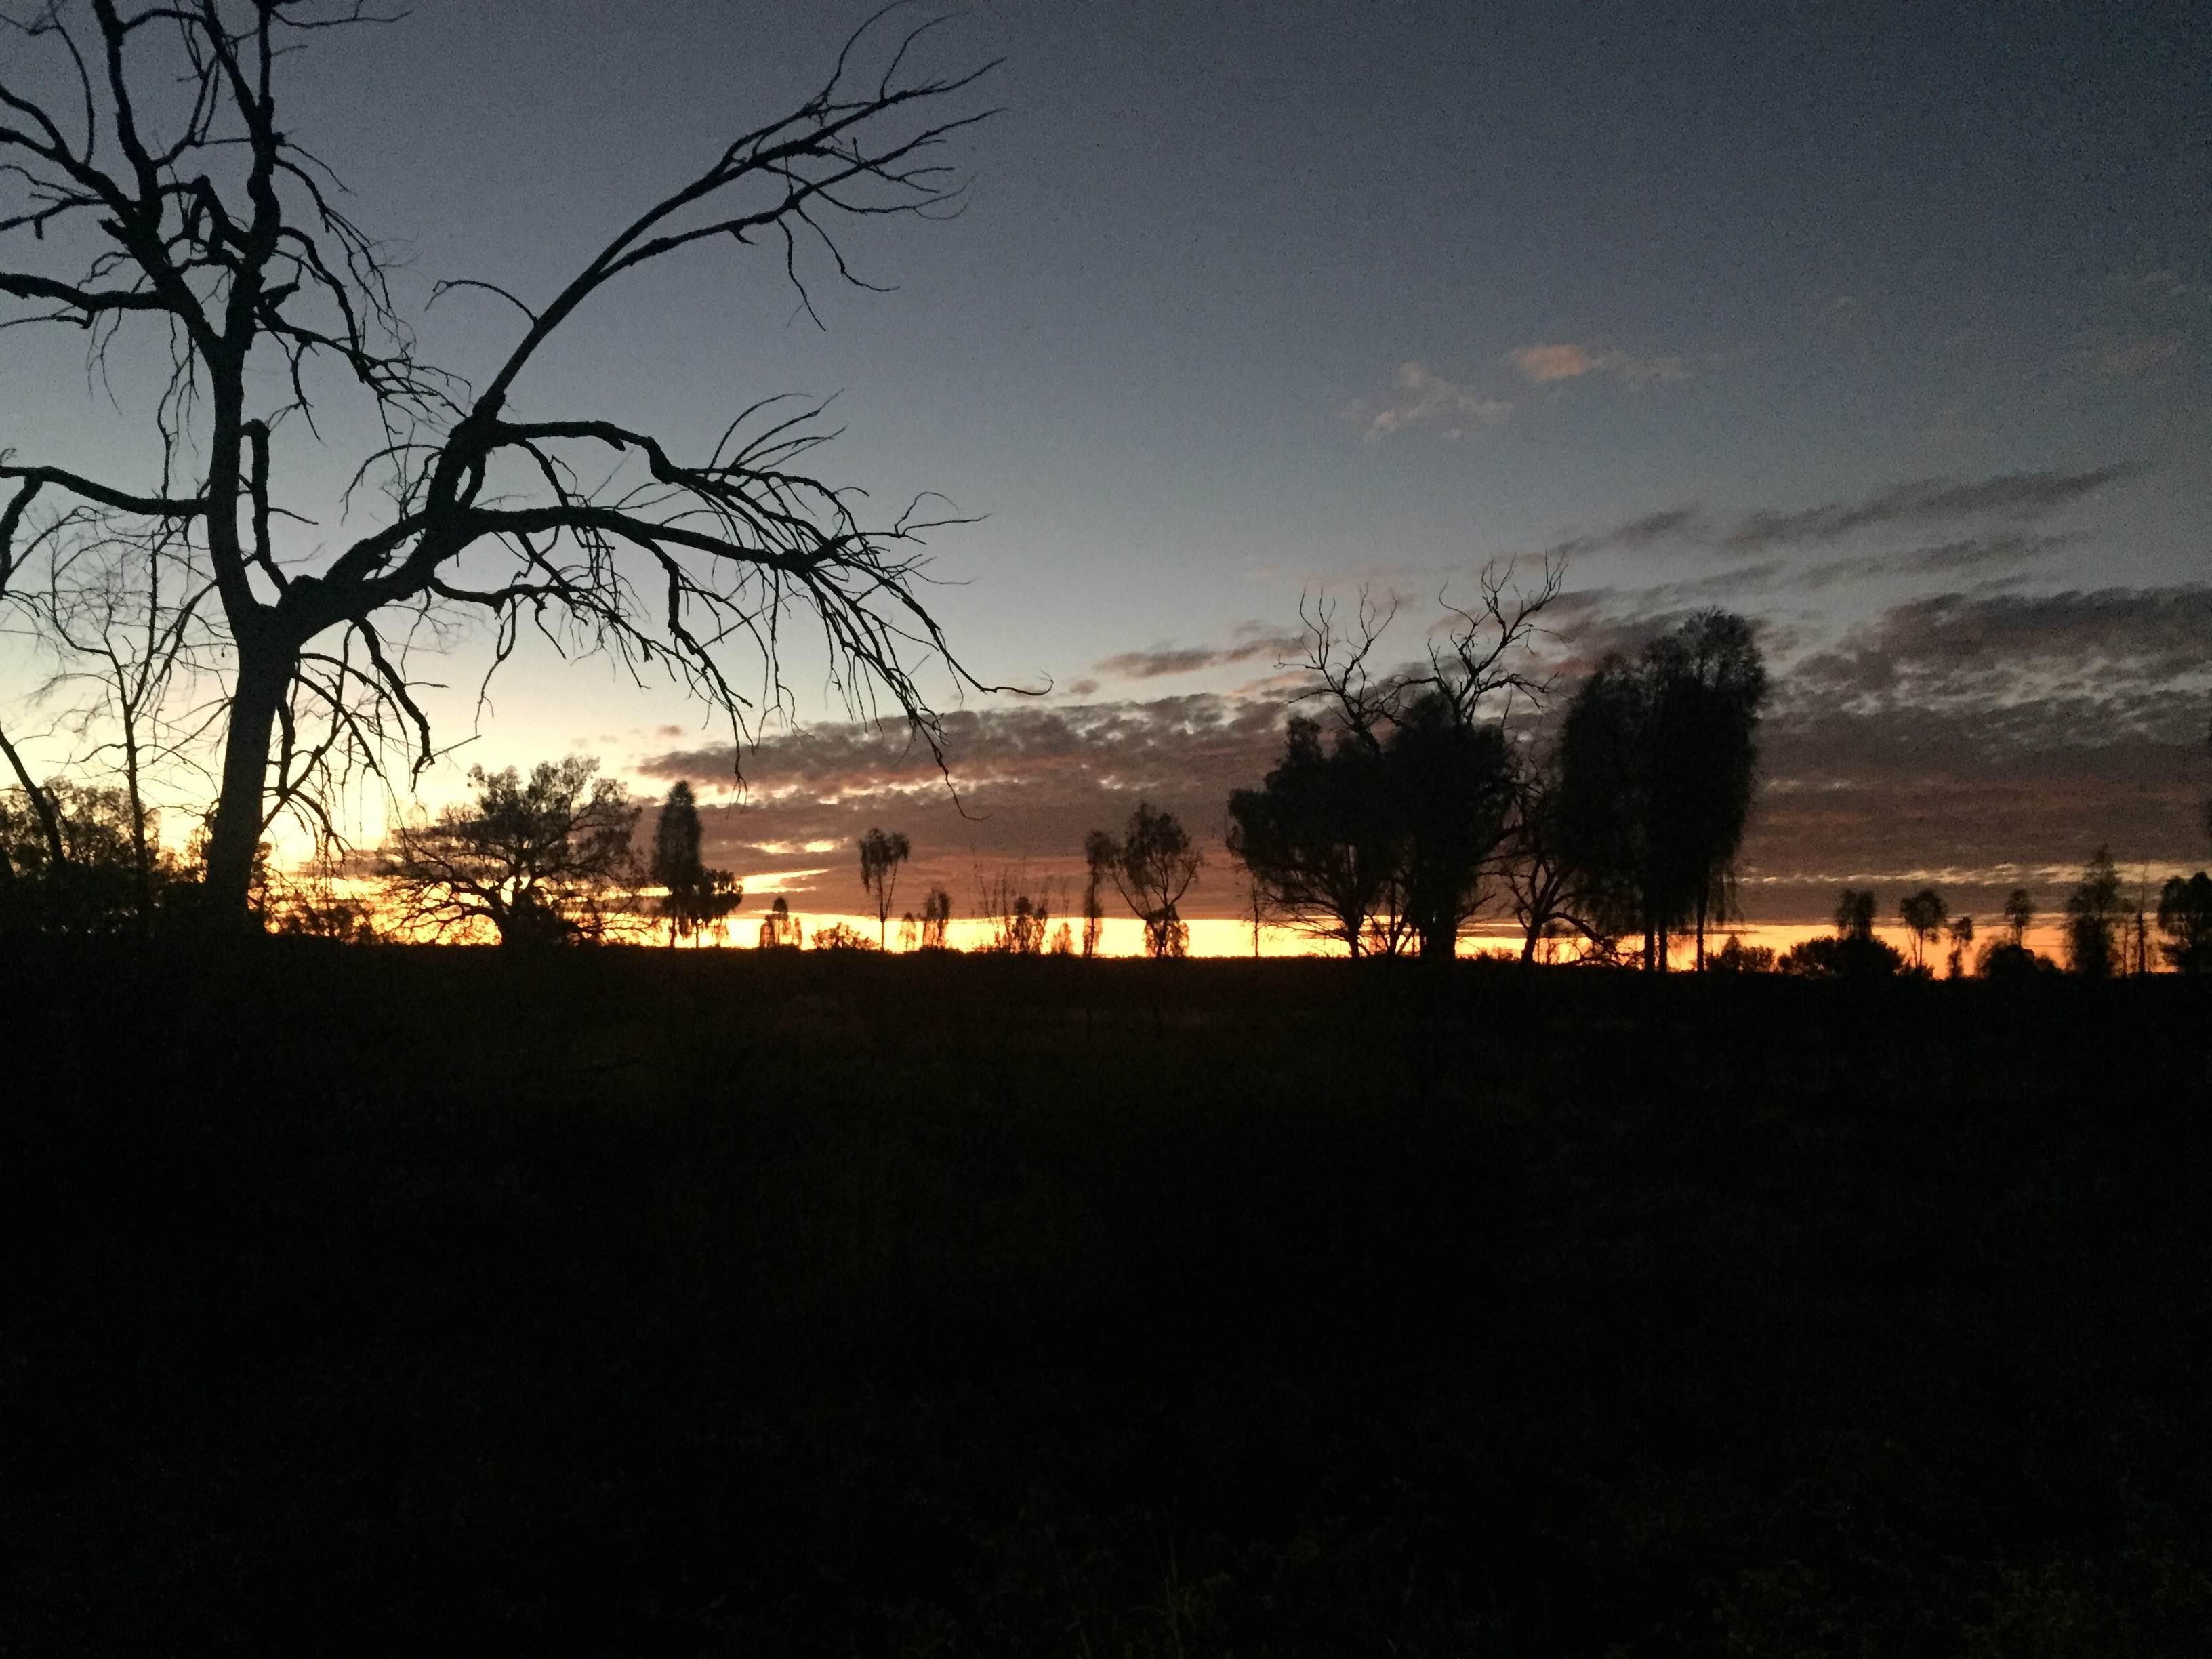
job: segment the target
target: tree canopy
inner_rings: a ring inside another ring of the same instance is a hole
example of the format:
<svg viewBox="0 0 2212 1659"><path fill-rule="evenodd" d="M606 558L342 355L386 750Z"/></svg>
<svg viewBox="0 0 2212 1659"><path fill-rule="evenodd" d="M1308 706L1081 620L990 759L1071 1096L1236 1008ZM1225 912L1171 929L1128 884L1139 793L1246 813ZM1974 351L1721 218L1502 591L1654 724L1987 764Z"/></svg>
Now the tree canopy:
<svg viewBox="0 0 2212 1659"><path fill-rule="evenodd" d="M1766 669L1749 623L1734 613L1708 610L1649 643L1635 659L1609 655L1579 688L1562 725L1558 835L1565 858L1587 874L1590 899L1620 931L1641 927L1648 967L1665 969L1670 933L1694 925L1702 958L1705 924L1726 901L1729 874L1747 828L1757 778L1757 732L1768 689Z"/></svg>
<svg viewBox="0 0 2212 1659"><path fill-rule="evenodd" d="M604 937L613 918L626 908L641 874L635 867L630 844L640 811L617 781L599 776L596 760L574 756L561 763L539 763L526 780L512 767L496 773L472 768L473 801L446 808L429 822L400 828L380 869L404 926L442 937L462 937L486 924L509 946L595 941Z"/></svg>

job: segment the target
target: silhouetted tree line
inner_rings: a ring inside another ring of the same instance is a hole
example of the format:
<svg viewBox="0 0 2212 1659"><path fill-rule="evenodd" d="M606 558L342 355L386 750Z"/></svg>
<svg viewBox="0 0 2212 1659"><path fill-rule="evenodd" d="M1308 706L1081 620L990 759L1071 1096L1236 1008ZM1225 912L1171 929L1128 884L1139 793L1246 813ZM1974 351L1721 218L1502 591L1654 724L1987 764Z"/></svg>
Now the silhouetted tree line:
<svg viewBox="0 0 2212 1659"><path fill-rule="evenodd" d="M1369 667L1389 614L1364 603L1347 633L1325 605L1307 611L1308 667L1327 714L1290 720L1282 759L1257 788L1235 791L1229 802L1231 850L1248 871L1256 907L1344 945L1349 953L1449 957L1467 923L1491 902L1506 902L1524 930L1523 958L1534 960L1546 939L1578 935L1589 957L1618 960L1622 939L1641 935L1644 963L1663 971L1674 934L1693 933L1702 968L1708 926L1730 911L1733 866L1751 808L1757 769L1756 733L1768 678L1748 622L1717 610L1692 617L1632 657L1610 654L1573 693L1550 751L1536 753L1512 718L1542 703L1551 689L1523 665L1541 611L1559 592L1556 569L1531 594L1510 588L1510 573L1485 572L1480 607L1462 611L1424 670L1381 676Z"/></svg>
<svg viewBox="0 0 2212 1659"><path fill-rule="evenodd" d="M1362 954L1449 957L1466 923L1486 905L1510 906L1530 960L1549 938L1578 936L1583 962L1618 963L1638 934L1644 966L1662 970L1675 933L1693 933L1699 969L1856 979L1935 973L2019 978L2059 969L2027 943L2039 911L2034 894L2015 887L1986 934L1930 886L1905 895L1894 908L1911 956L1875 935L1882 906L1874 890L1842 890L1831 933L1778 954L1733 937L1709 954L1707 928L1733 911L1734 863L1753 802L1765 672L1748 623L1720 611L1693 616L1632 657L1610 655L1574 690L1548 751L1522 739L1509 717L1548 693L1511 661L1557 584L1516 596L1486 574L1484 602L1435 653L1426 673L1371 676L1366 666L1389 615L1362 600L1353 635L1340 635L1327 604L1308 609L1309 665L1326 711L1288 721L1282 758L1258 787L1231 793L1226 840L1243 871L1256 952L1262 926L1284 921ZM745 893L733 873L707 866L696 799L688 781L673 784L658 814L649 855L632 845L643 808L586 757L471 773L471 797L394 830L385 849L347 881L334 866L279 876L263 848L253 878L256 910L272 929L347 939L492 937L510 946L590 943L665 927L668 944L722 939ZM133 791L57 782L0 793L0 930L140 937L198 902L199 846L184 859L161 846L157 816ZM1111 889L1140 924L1148 956L1184 956L1190 936L1180 907L1206 860L1176 816L1141 800L1121 830L1086 836L1079 933L1057 910L1056 885L1006 870L976 884L986 949L1016 955L1097 955ZM2066 969L2091 979L2150 970L2212 973L2212 876L2202 872L2133 890L2102 847L2057 912ZM885 951L900 870L913 856L908 836L871 827L854 847L879 927L875 940L842 921L810 931L778 894L757 930L761 947ZM948 949L952 896L937 886L900 920L901 949Z"/></svg>

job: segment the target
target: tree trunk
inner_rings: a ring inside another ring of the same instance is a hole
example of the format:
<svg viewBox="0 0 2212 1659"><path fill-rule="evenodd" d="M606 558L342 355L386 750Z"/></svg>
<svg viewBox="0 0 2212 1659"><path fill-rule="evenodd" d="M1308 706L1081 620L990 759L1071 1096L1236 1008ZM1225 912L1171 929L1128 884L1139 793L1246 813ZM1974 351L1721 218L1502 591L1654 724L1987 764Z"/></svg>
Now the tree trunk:
<svg viewBox="0 0 2212 1659"><path fill-rule="evenodd" d="M208 848L205 898L208 918L217 928L243 932L250 926L252 878L259 848L270 744L277 708L289 686L290 662L283 656L241 648L237 679L227 723L222 780Z"/></svg>
<svg viewBox="0 0 2212 1659"><path fill-rule="evenodd" d="M131 819L136 891L137 933L143 940L152 926L153 896L151 854L146 832L146 816L142 794L135 710L125 703L123 725L127 800Z"/></svg>
<svg viewBox="0 0 2212 1659"><path fill-rule="evenodd" d="M1697 902L1696 918L1696 971L1700 974L1705 971L1706 955L1705 939L1707 912L1707 896L1701 891Z"/></svg>

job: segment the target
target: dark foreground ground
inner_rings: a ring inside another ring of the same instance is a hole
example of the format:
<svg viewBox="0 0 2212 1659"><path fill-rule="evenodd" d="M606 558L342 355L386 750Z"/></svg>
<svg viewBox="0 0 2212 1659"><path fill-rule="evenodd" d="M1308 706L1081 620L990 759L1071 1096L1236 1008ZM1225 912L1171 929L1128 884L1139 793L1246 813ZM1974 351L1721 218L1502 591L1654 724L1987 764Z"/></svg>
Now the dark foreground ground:
<svg viewBox="0 0 2212 1659"><path fill-rule="evenodd" d="M2212 1628L2212 1084L2203 1003L2181 984L1846 987L1465 969L1448 984L1325 962L1146 963L584 954L532 963L471 953L273 948L234 964L2 957L0 1651L1765 1655L2202 1653Z"/></svg>

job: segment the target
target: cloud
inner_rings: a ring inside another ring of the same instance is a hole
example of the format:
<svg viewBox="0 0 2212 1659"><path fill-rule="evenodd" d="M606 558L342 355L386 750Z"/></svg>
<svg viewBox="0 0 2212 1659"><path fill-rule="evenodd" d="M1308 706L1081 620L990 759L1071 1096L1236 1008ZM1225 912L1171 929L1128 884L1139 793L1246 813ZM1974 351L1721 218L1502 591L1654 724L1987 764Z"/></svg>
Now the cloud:
<svg viewBox="0 0 2212 1659"><path fill-rule="evenodd" d="M1759 624L1777 684L1761 739L1763 787L1741 857L1744 905L1755 921L1818 921L1840 884L1936 880L1956 907L1990 912L2007 887L2023 883L2055 903L2062 878L2102 842L2126 864L2201 864L2202 726L2212 695L2212 583L2055 592L1944 593L1897 605L1836 641L1808 647L1784 619ZM1194 918L1236 913L1235 879L1218 841L1230 791L1257 783L1279 755L1286 687L1260 696L1209 694L1075 704L1030 702L954 712L945 720L949 788L926 749L872 726L832 726L784 734L748 751L743 801L702 807L710 860L811 912L863 909L854 860L838 854L872 824L908 832L915 848L900 906L941 884L966 913L979 882L1012 868L1034 891L1052 882L1061 906L1080 883L1083 833L1121 823L1139 799L1176 811L1213 859L1187 908ZM1556 715L1578 674L1607 648L1632 649L1694 610L1787 573L1778 560L1642 590L1575 589L1547 617L1565 634ZM732 751L712 745L653 756L641 769L656 780L728 777ZM1961 560L1988 550L1960 540Z"/></svg>
<svg viewBox="0 0 2212 1659"><path fill-rule="evenodd" d="M1239 627L1237 642L1226 647L1166 647L1115 653L1094 665L1098 672L1126 678L1145 679L1197 672L1204 669L1246 662L1259 657L1281 658L1302 647L1302 637L1268 629L1264 623L1249 623Z"/></svg>
<svg viewBox="0 0 2212 1659"><path fill-rule="evenodd" d="M2092 702L2111 720L2148 719L2153 710L2171 710L2172 695L2194 696L2200 708L2212 681L2212 584L2042 593L1940 594L1904 604L1796 666L1792 687L1823 705L1873 710L1901 706L2017 708L2057 697ZM2077 708L2068 714L2068 732L2079 731Z"/></svg>
<svg viewBox="0 0 2212 1659"><path fill-rule="evenodd" d="M701 807L708 861L737 871L752 888L769 879L815 910L859 912L866 907L853 860L799 855L814 848L848 848L872 825L908 832L915 853L907 874L916 902L928 885L945 886L964 911L978 882L1005 867L1021 868L1033 887L1052 880L1064 896L1081 881L1083 836L1092 828L1119 828L1141 799L1176 812L1197 839L1212 846L1212 865L1192 895L1191 915L1233 915L1238 900L1218 839L1230 790L1255 783L1279 757L1282 700L1199 694L1152 700L953 711L944 719L948 782L925 748L869 725L825 726L781 735L746 750L743 800ZM638 769L653 780L729 778L734 753L717 745L651 756ZM778 867L777 860L799 860L808 871Z"/></svg>
<svg viewBox="0 0 2212 1659"><path fill-rule="evenodd" d="M2137 378L2175 357L2182 349L2183 342L2179 336L2169 334L2121 341L2100 348L2094 356L2098 367L2109 375L2126 379Z"/></svg>
<svg viewBox="0 0 2212 1659"><path fill-rule="evenodd" d="M1595 366L1590 352L1578 344L1535 344L1517 348L1509 353L1507 357L1528 381L1540 384L1559 380L1580 377L1592 371Z"/></svg>
<svg viewBox="0 0 2212 1659"><path fill-rule="evenodd" d="M1821 547L1861 536L1937 533L1981 521L1997 520L1999 525L1914 548L1889 550L1882 557L1814 567L1806 580L1833 581L1854 572L1865 574L1957 569L2041 557L2073 538L2027 529L2131 475L2130 467L2116 465L2078 471L2048 470L1963 480L1939 478L1907 481L1856 500L1831 501L1796 509L1763 509L1725 519L1694 501L1650 513L1603 530L1569 535L1541 550L1545 556L1572 558L1674 545L1725 556L1742 557Z"/></svg>
<svg viewBox="0 0 2212 1659"><path fill-rule="evenodd" d="M1800 572L1796 580L1802 586L1814 588L1884 576L1944 574L1997 568L2014 568L2053 555L2078 544L2079 536L2009 529L1960 538L1895 552L1827 561Z"/></svg>
<svg viewBox="0 0 2212 1659"><path fill-rule="evenodd" d="M1681 358L1669 354L1644 357L1614 349L1589 348L1577 343L1535 343L1512 349L1506 359L1529 383L1543 384L1601 373L1632 385L1684 380L1688 372Z"/></svg>
<svg viewBox="0 0 2212 1659"><path fill-rule="evenodd" d="M1470 428L1497 426L1510 417L1514 406L1510 402L1492 398L1434 373L1416 360L1401 363L1395 373L1391 391L1378 402L1355 400L1346 412L1364 422L1364 439L1376 443L1396 432L1420 427L1437 428L1447 441L1459 441Z"/></svg>
<svg viewBox="0 0 2212 1659"><path fill-rule="evenodd" d="M1762 737L1764 787L1743 857L1747 876L1760 885L1756 904L1816 915L1817 884L1911 871L1942 872L1953 902L1990 908L2010 884L2039 890L2045 905L2095 847L2108 843L2124 865L2148 864L2156 872L2201 865L2202 729L2212 689L2212 585L2017 593L1942 594L1896 606L1829 648L1803 658L1781 677Z"/></svg>
<svg viewBox="0 0 2212 1659"><path fill-rule="evenodd" d="M2001 516L2026 521L2040 519L2078 501L2126 476L2128 468L2110 465L2082 471L2044 471L2001 475L1964 482L1940 478L1908 481L1855 501L1833 501L1790 512L1763 511L1745 515L1721 534L1716 545L1732 552L1832 542L1858 532L1899 528L1918 529L1983 517Z"/></svg>

